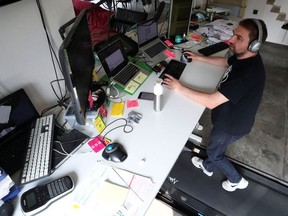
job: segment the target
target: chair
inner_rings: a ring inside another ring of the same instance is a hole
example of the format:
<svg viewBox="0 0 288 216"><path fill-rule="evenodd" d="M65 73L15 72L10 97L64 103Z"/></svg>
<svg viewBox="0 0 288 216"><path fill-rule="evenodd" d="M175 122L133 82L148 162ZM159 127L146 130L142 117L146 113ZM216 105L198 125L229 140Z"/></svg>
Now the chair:
<svg viewBox="0 0 288 216"><path fill-rule="evenodd" d="M92 10L92 11L88 12L88 19L91 35L92 44L93 46L98 43L116 34L118 33L112 30L111 31L110 25L111 15L112 17L115 13L114 11L110 11L103 8L99 6ZM76 17L79 14L82 9L86 8L90 8L96 5L92 4L94 3L87 2L80 0L73 0L73 4Z"/></svg>
<svg viewBox="0 0 288 216"><path fill-rule="evenodd" d="M130 5L131 10L132 9L132 5L131 1L133 0L117 0L116 3L116 7L118 3L121 3L124 9L125 7L127 9L129 3Z"/></svg>
<svg viewBox="0 0 288 216"><path fill-rule="evenodd" d="M137 23L140 23L146 20L148 15L146 12L135 11L123 8L117 8L117 10L115 14L111 17L110 22L110 26L111 30L120 33L125 33L136 27Z"/></svg>

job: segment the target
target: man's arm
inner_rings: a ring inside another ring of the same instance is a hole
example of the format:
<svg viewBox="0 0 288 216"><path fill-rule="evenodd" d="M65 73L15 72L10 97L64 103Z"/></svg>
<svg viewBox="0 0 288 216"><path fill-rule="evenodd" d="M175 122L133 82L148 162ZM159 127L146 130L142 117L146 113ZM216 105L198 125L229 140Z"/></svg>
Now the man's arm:
<svg viewBox="0 0 288 216"><path fill-rule="evenodd" d="M210 109L212 109L228 101L228 99L222 94L218 91L214 93L210 94L197 91L193 90L182 85L179 80L175 79L173 76L166 74L163 83L165 85L170 89L174 90L179 93L196 102Z"/></svg>
<svg viewBox="0 0 288 216"><path fill-rule="evenodd" d="M188 54L188 58L192 58L193 60L200 61L205 63L212 64L216 66L220 66L227 67L229 66L227 62L227 58L225 57L217 57L207 56L203 56L193 52L187 51L188 52L184 52Z"/></svg>

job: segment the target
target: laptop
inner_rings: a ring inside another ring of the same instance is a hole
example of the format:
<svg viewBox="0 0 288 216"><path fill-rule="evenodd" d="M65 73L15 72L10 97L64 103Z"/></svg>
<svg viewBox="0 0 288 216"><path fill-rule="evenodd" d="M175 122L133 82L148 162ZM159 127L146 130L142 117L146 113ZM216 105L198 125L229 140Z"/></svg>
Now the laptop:
<svg viewBox="0 0 288 216"><path fill-rule="evenodd" d="M22 168L27 147L26 144L28 141L30 130L30 125L33 121L39 117L39 115L36 109L23 89L20 89L15 92L11 94L0 100L0 166L11 176L15 174L19 170Z"/></svg>
<svg viewBox="0 0 288 216"><path fill-rule="evenodd" d="M128 56L126 55L120 40L116 40L116 41L110 44L106 47L101 50L97 53L99 59L105 71L107 76L110 80L112 82L116 83L121 89L130 94L134 94L141 85L147 79L150 74L147 70L141 68L128 60Z"/></svg>
<svg viewBox="0 0 288 216"><path fill-rule="evenodd" d="M137 25L138 44L140 49L145 55L148 59L147 58L148 63L151 62L155 65L160 62L164 60L168 57L165 53L168 49L164 42L161 41L158 35L158 29L157 22L154 21L154 19L152 19L141 23Z"/></svg>
<svg viewBox="0 0 288 216"><path fill-rule="evenodd" d="M25 158L27 149L27 144L29 140L31 125L40 116L36 109L29 98L24 89L20 89L0 100L0 166L5 172L11 176L15 175L14 181L20 184L20 170L22 169L25 162ZM80 147L83 145L83 142L88 140L88 137L75 129L68 133L55 133L54 141L58 141L53 143L53 148L58 150L59 153L63 152L62 148L63 147L69 155L63 155L53 151L52 154L52 164L51 171L53 172L72 154ZM58 131L57 127L55 127L54 131ZM62 147L59 144L59 140L62 144Z"/></svg>

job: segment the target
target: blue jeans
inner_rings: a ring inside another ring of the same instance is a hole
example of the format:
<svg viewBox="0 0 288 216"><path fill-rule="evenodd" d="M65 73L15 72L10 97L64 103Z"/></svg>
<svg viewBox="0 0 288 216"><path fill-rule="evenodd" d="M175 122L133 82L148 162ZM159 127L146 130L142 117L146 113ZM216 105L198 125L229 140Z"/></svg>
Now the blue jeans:
<svg viewBox="0 0 288 216"><path fill-rule="evenodd" d="M238 172L232 164L227 158L225 155L228 145L239 139L245 135L232 135L225 133L224 132L213 127L213 128L210 135L210 140L207 146L207 152L208 158L204 160L203 165L206 170L212 173L216 165L216 167L218 167L229 180L232 183L238 183L241 179L242 178Z"/></svg>

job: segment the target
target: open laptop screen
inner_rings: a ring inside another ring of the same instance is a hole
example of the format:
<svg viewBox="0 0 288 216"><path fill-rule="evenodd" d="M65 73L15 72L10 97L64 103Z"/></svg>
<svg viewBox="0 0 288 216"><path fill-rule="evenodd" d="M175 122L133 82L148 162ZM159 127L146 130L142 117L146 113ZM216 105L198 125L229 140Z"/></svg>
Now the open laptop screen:
<svg viewBox="0 0 288 216"><path fill-rule="evenodd" d="M3 141L3 139L13 133L13 131L39 117L39 114L23 89L21 89L4 98L0 100L0 141Z"/></svg>
<svg viewBox="0 0 288 216"><path fill-rule="evenodd" d="M138 43L140 47L141 47L158 38L158 32L157 23L153 20L149 20L147 21L142 23L137 26Z"/></svg>
<svg viewBox="0 0 288 216"><path fill-rule="evenodd" d="M120 65L124 60L123 56L120 49L117 50L106 58L106 61L110 71L112 71Z"/></svg>
<svg viewBox="0 0 288 216"><path fill-rule="evenodd" d="M102 65L108 77L113 77L128 64L129 61L125 53L120 40L118 40L99 51L97 54Z"/></svg>
<svg viewBox="0 0 288 216"><path fill-rule="evenodd" d="M32 103L23 89L17 91L0 100L0 162L0 166L10 175L15 174L22 166L23 159L25 155L26 151L26 142L28 137L30 129L30 125L32 121L39 117L39 115L36 109Z"/></svg>

